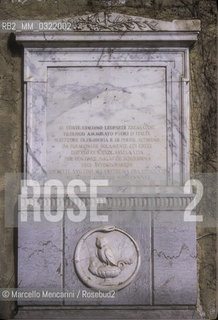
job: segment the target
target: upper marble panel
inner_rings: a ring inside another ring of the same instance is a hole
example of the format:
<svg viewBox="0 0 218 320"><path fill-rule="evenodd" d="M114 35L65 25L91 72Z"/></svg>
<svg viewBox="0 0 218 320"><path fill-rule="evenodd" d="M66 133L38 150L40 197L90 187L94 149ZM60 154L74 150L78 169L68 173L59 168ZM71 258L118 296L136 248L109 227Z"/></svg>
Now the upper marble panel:
<svg viewBox="0 0 218 320"><path fill-rule="evenodd" d="M40 23L41 29L37 32L28 31L17 33L17 39L25 46L24 53L25 111L26 116L25 129L26 150L25 171L33 177L43 176L56 170L78 170L81 178L81 171L89 168L80 154L87 140L81 141L99 133L91 127L107 128L128 125L125 137L118 136L118 132L113 131L114 137L104 145L104 151L108 151L118 159L119 165L123 163L117 156L111 143L118 143L118 138L126 139L128 134L130 139L120 142L128 148L127 153L120 153L125 161L132 148L137 151L143 159L132 162L132 169L137 170L137 182L142 180L141 173L163 174L163 182L158 178L159 185L182 186L190 177L189 110L189 46L196 41L200 30L200 20L176 20L169 22L119 14L112 14L99 13L47 22L34 21L34 24ZM87 150L96 163L95 169L102 169L104 154L98 156L93 146L88 145ZM86 137L79 137L80 129L88 126L92 128L86 130ZM66 144L64 139L74 139L73 146ZM133 132L133 126L147 130ZM153 140L152 144L146 139L150 136ZM103 145L98 145L96 149L103 149ZM75 149L74 143L79 143L79 147ZM131 185L138 185L131 180ZM101 130L101 134L109 133Z"/></svg>

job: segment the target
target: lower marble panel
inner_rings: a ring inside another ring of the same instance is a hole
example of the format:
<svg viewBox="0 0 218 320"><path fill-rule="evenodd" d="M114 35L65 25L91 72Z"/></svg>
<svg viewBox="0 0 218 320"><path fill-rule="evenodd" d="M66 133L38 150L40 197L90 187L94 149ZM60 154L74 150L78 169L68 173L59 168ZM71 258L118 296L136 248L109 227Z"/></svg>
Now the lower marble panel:
<svg viewBox="0 0 218 320"><path fill-rule="evenodd" d="M62 223L56 223L44 225L42 223L38 224L30 221L24 225L26 226L19 227L18 256L18 262L19 266L18 271L18 288L34 289L47 288L58 289L62 288L62 249L63 245L62 238ZM37 305L50 304L54 304L54 302L44 301L26 301L20 301L19 304L24 305L33 304ZM56 301L55 304L61 304L63 301Z"/></svg>
<svg viewBox="0 0 218 320"><path fill-rule="evenodd" d="M153 221L154 247L153 253L154 289L154 304L163 305L176 305L180 304L195 305L197 301L197 281L196 276L197 272L196 261L196 237L195 224L191 222L184 222L184 212L164 212L154 213Z"/></svg>
<svg viewBox="0 0 218 320"><path fill-rule="evenodd" d="M133 212L120 211L118 212L114 211L112 212L107 212L108 216L108 224L117 226L121 229L129 234L136 242L138 244L141 258L141 264L137 274L131 283L122 290L116 291L114 299L99 299L95 301L91 299L85 299L81 297L78 299L70 301L68 300L64 302L67 304L76 305L80 304L99 305L105 305L109 304L114 305L135 305L133 304L149 305L152 303L151 286L151 232L150 213L137 211ZM67 221L65 225L65 247L64 284L65 288L70 290L74 289L75 291L88 289L78 277L75 270L74 263L74 254L76 246L81 237L88 231L96 227L96 223L91 224L89 219L86 219L83 223L83 225ZM122 248L116 243L112 243L111 245L117 256L121 256L125 250L124 257L128 255L128 249L125 243ZM90 242L90 252L92 245ZM98 224L102 226L102 222ZM92 276L90 272L89 277ZM101 212L98 213L100 216Z"/></svg>
<svg viewBox="0 0 218 320"><path fill-rule="evenodd" d="M19 254L18 287L23 288L47 288L72 290L76 293L83 290L93 290L87 287L79 276L75 266L75 249L80 239L90 230L107 225L116 226L132 237L138 246L141 260L140 267L133 280L123 289L116 291L115 299L86 299L80 294L78 298L70 300L69 299L52 302L53 305L78 306L86 305L93 306L110 306L126 305L134 307L138 305L145 306L162 306L187 305L192 306L196 305L197 296L196 261L196 239L195 224L190 222L184 222L184 211L154 211L128 210L109 210L99 211L98 215L108 215L108 222L90 222L90 215L81 223L70 221L65 214L64 222L42 224L36 227L30 222L28 226L19 228ZM106 236L110 241L110 247L118 258L130 258L130 252L127 245L128 239L121 245L115 238ZM20 305L47 305L49 301L20 302ZM88 243L87 250L94 253L97 248L92 248L95 242ZM93 277L90 272L89 278ZM125 269L130 270L131 266Z"/></svg>

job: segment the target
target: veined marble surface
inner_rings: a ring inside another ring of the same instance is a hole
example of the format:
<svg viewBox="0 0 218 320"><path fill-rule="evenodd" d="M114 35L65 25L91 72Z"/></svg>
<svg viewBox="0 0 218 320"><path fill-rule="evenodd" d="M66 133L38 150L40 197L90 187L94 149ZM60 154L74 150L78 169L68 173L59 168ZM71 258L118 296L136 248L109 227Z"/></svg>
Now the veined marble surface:
<svg viewBox="0 0 218 320"><path fill-rule="evenodd" d="M48 76L48 94L46 114L47 142L47 172L66 172L69 179L74 177L86 180L90 178L109 179L114 176L118 178L153 173L161 173L165 175L165 184L167 179L166 118L166 90L165 71L164 67L84 67L49 69Z"/></svg>

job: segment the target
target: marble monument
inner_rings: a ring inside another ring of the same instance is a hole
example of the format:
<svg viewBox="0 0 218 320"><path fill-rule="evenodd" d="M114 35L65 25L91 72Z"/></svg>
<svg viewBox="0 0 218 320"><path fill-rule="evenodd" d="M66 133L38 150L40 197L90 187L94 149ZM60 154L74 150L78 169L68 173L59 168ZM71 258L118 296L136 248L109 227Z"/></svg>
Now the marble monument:
<svg viewBox="0 0 218 320"><path fill-rule="evenodd" d="M38 180L42 185L48 177L61 177L64 184L71 179L80 179L88 186L90 179L108 179L108 186L100 188L99 193L106 198L106 202L98 205L98 215L108 213L108 223L91 222L88 215L82 223L71 223L64 214L64 219L52 225L28 223L28 227L22 224L19 228L18 283L21 288L48 288L105 290L110 289L116 291L115 299L90 300L86 301L81 297L73 300L61 300L54 302L31 302L43 311L44 304L51 304L56 312L65 312L76 318L77 311L89 313L87 317L100 314L107 319L107 313L102 313L102 306L118 316L119 311L123 318L140 313L139 318L149 318L161 316L178 318L197 317L195 312L197 296L196 245L195 223L184 222L184 211L193 198L192 189L184 194L184 184L190 177L189 111L190 107L189 97L190 91L189 49L197 40L200 29L200 20L176 20L169 22L111 13L100 13L56 21L52 22L52 29L35 32L21 32L16 35L17 41L24 45L24 136L24 170L27 178ZM80 191L81 200L89 207L88 193ZM20 310L31 309L27 302L20 302ZM57 25L62 25L64 30L58 30ZM70 200L65 198L65 203L70 204Z"/></svg>

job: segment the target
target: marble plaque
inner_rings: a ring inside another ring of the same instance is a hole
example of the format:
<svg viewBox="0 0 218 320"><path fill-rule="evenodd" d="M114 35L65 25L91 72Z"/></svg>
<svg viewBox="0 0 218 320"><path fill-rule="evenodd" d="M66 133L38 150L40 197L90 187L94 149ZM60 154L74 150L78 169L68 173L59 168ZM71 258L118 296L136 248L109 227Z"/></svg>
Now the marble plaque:
<svg viewBox="0 0 218 320"><path fill-rule="evenodd" d="M48 173L59 173L70 177L83 178L105 178L144 175L151 173L167 175L166 130L166 92L165 67L100 67L53 68L48 70L48 101L46 117L47 121L47 166Z"/></svg>

